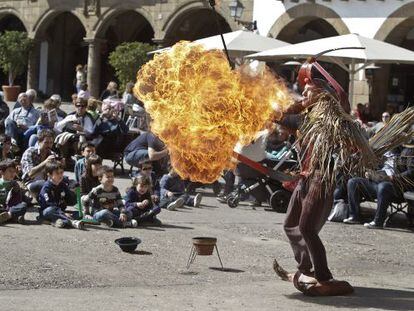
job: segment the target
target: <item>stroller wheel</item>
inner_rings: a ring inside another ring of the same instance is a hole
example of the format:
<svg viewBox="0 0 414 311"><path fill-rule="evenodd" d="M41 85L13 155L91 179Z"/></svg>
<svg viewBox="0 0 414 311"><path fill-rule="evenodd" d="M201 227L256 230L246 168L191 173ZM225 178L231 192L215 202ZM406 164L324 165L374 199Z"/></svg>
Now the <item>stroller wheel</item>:
<svg viewBox="0 0 414 311"><path fill-rule="evenodd" d="M286 213L290 199L291 195L291 193L285 190L276 190L271 196L269 202L270 207L275 211L279 213Z"/></svg>
<svg viewBox="0 0 414 311"><path fill-rule="evenodd" d="M234 208L238 206L239 200L239 198L233 196L229 196L227 200L227 203L230 208Z"/></svg>

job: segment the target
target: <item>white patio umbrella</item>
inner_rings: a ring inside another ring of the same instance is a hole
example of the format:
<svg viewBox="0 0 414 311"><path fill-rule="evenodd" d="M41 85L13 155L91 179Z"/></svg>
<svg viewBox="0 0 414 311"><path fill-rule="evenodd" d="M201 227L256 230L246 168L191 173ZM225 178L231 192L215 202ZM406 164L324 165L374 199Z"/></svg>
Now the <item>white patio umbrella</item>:
<svg viewBox="0 0 414 311"><path fill-rule="evenodd" d="M356 72L365 68L373 63L377 64L384 63L394 63L414 64L414 52L385 42L364 37L357 34L348 34L309 41L290 45L246 56L247 59L254 59L264 61L276 61L292 59L304 59L330 49L349 47L363 48L365 49L346 49L329 52L317 59L336 63L350 73L350 85L349 92L350 102L352 106L354 83L354 76ZM356 67L356 63L362 63L362 66Z"/></svg>
<svg viewBox="0 0 414 311"><path fill-rule="evenodd" d="M242 57L249 54L254 53L289 45L289 43L275 39L262 36L246 30L240 30L232 32L223 35L228 49L230 58ZM220 34L215 36L209 37L193 41L195 43L204 45L208 49L224 49ZM171 48L165 48L153 51L147 54L161 53Z"/></svg>

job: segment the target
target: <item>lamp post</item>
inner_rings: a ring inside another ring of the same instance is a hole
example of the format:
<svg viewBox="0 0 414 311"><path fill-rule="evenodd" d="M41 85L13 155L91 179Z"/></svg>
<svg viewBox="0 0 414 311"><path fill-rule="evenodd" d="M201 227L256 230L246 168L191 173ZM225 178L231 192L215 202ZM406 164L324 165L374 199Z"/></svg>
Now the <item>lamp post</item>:
<svg viewBox="0 0 414 311"><path fill-rule="evenodd" d="M244 7L242 3L238 0L234 0L229 3L230 14L239 25L243 25L246 29L250 31L254 31L257 30L257 21L250 22L248 21L244 21L240 20L244 10Z"/></svg>

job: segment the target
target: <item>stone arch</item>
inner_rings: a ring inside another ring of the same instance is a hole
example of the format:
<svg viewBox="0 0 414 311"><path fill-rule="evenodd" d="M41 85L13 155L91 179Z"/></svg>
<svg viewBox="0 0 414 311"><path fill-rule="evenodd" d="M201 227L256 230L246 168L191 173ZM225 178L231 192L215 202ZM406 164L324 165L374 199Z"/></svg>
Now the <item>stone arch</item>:
<svg viewBox="0 0 414 311"><path fill-rule="evenodd" d="M42 33L58 15L63 14L61 13L67 12L71 14L77 18L82 25L85 30L86 31L88 27L85 19L83 15L79 14L70 7L57 7L59 8L49 9L47 10L42 13L34 24L31 30L32 33L34 38L37 38L42 35Z"/></svg>
<svg viewBox="0 0 414 311"><path fill-rule="evenodd" d="M99 63L98 67L100 72L99 76L100 80L98 89L103 90L109 81L117 81L115 75L115 71L108 63L108 59L111 52L115 50L117 46L125 42L130 42L137 41L151 44L155 33L152 21L152 18L148 12L137 7L136 4L127 2L120 5L115 6L104 12L100 19L94 26L94 38L100 40L99 47Z"/></svg>
<svg viewBox="0 0 414 311"><path fill-rule="evenodd" d="M24 32L25 30L27 32L29 29L27 22L20 14L15 8L9 7L5 7L0 9L0 21L9 16L16 18L21 24L24 28ZM1 28L0 30L1 32Z"/></svg>
<svg viewBox="0 0 414 311"><path fill-rule="evenodd" d="M207 9L211 10L211 7L207 3L199 1L190 1L180 6L173 12L168 17L166 21L163 25L161 29L163 32L168 33L171 27L185 14L195 10L203 9ZM228 8L225 9L221 6L216 6L216 10L219 15L224 19L233 29L235 25L233 20L229 18L230 14Z"/></svg>
<svg viewBox="0 0 414 311"><path fill-rule="evenodd" d="M136 2L128 1L120 1L120 3L112 6L102 13L97 21L92 27L92 31L95 32L96 37L98 37L107 29L105 29L113 18L115 18L120 15L124 13L129 11L133 11L137 13L143 17L150 25L155 30L155 22L153 19L153 17L149 11L142 7L137 6Z"/></svg>
<svg viewBox="0 0 414 311"><path fill-rule="evenodd" d="M400 44L404 39L406 35L414 26L414 3L410 3L402 6L391 14L386 19L377 32L374 37L375 39L389 42L395 44Z"/></svg>
<svg viewBox="0 0 414 311"><path fill-rule="evenodd" d="M60 94L66 101L75 90L73 83L75 75L75 66L78 64L86 65L88 52L87 46L84 41L86 30L85 24L80 16L70 10L65 10L58 9L54 10L49 10L40 17L33 28L33 35L36 43L35 52L38 56L33 60L35 69L33 75L39 77L39 81L34 86L38 85L39 90L46 95Z"/></svg>
<svg viewBox="0 0 414 311"><path fill-rule="evenodd" d="M163 45L169 45L179 40L188 40L192 41L200 38L218 34L216 23L213 16L213 12L208 4L200 1L191 1L181 6L168 17L161 30L165 34ZM233 31L232 30L234 22L228 19L230 13L220 7L216 7L219 18L222 33ZM203 25L199 27L191 27L191 31L191 32L180 31L180 29L190 28L185 26L184 23L191 24L192 20L198 21L192 26ZM200 21L200 18L206 18L206 21L211 21L211 27Z"/></svg>
<svg viewBox="0 0 414 311"><path fill-rule="evenodd" d="M271 28L268 35L275 38L280 38L280 34L287 29L291 29L290 32L296 31L307 24L318 20L322 20L331 26L335 30L337 34L342 35L350 33L349 29L339 15L331 9L319 4L309 4L307 3L294 6L288 10L278 18Z"/></svg>
<svg viewBox="0 0 414 311"><path fill-rule="evenodd" d="M414 93L412 88L413 78L412 74L414 65L394 64L383 64L380 69L374 71L372 75L372 102L376 104L371 106L375 115L378 116L386 109L391 109L394 101L397 97L404 100L396 104L404 107L409 103L412 105L414 101ZM375 39L380 40L400 46L414 51L414 43L413 39L407 40L407 35L411 32L411 38L414 27L414 3L409 3L402 6L390 14L378 30L374 37ZM395 86L393 80L399 81Z"/></svg>

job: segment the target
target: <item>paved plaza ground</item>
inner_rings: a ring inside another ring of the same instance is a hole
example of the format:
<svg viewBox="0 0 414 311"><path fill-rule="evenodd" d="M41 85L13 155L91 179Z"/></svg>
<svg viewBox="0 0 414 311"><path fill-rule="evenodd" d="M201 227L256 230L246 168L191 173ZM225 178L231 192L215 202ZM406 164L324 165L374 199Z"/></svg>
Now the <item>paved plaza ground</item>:
<svg viewBox="0 0 414 311"><path fill-rule="evenodd" d="M351 309L414 310L414 236L412 231L405 230L403 221L400 228L381 230L369 230L362 227L335 223L327 223L321 233L327 249L329 264L336 278L348 280L355 288L355 294L347 297L319 298L306 297L296 291L291 284L278 279L273 272L272 265L274 257L289 270L295 270L293 255L282 228L285 215L267 211L262 207L255 210L245 205L232 209L216 200L209 188L199 189L204 195L201 208L187 208L172 212L163 210L160 216L164 226L132 229L111 229L99 226L89 226L86 231L71 229L57 229L49 225L38 225L34 220L37 214L33 209L26 217L32 221L30 225L8 224L0 227L0 311L28 310L32 311L97 310L181 310L314 310ZM218 256L198 257L188 271L186 265L191 247L191 238L196 236L217 236L219 251L225 267L231 271L225 272L210 269L219 266ZM140 238L142 242L134 254L123 253L113 241L122 236L132 236ZM129 185L129 179L118 175L116 183L123 193ZM64 105L64 110L69 110L71 106Z"/></svg>
<svg viewBox="0 0 414 311"><path fill-rule="evenodd" d="M359 309L414 310L414 233L404 229L370 230L357 226L329 223L324 228L321 234L326 246L330 265L336 278L349 280L356 288L355 294L347 297L323 298L310 298L296 292L292 285L277 279L272 269L273 258L292 271L295 266L291 250L282 228L284 214L267 211L262 207L255 210L245 205L232 209L214 199L211 189L206 188L198 190L205 193L201 208L187 208L176 211L162 211L159 218L163 221L163 227L148 227L133 229L111 229L99 226L88 226L86 231L71 229L58 229L48 225L39 225L34 222L30 225L8 224L0 227L0 310L174 310L304 310ZM191 238L196 236L213 236L218 238L218 246L225 268L231 268L228 273L211 269L220 265L216 256L198 257L188 271L185 266L191 249ZM123 253L113 241L122 236L134 236L143 240L135 254ZM123 192L130 181L125 177L116 180ZM28 219L35 220L35 211L28 213Z"/></svg>

